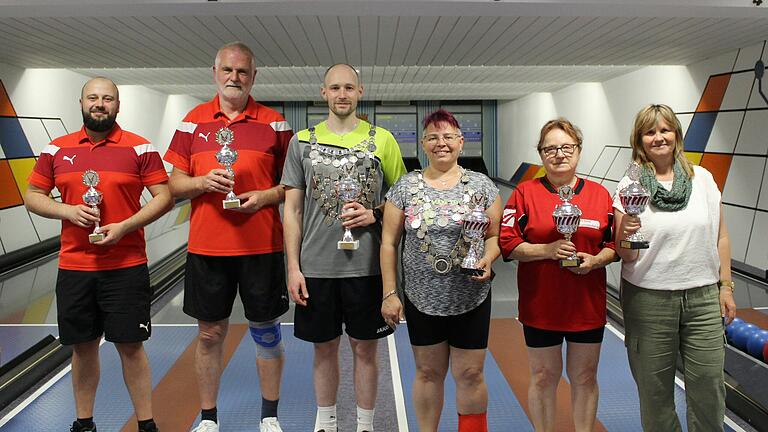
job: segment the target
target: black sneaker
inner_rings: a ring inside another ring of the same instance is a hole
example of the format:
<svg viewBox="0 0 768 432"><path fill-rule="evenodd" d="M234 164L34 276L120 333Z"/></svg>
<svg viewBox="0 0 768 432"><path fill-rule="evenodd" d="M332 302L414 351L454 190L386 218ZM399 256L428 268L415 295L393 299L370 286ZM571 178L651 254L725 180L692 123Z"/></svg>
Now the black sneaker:
<svg viewBox="0 0 768 432"><path fill-rule="evenodd" d="M155 422L151 422L147 425L143 427L145 428L139 429L139 431L137 432L159 432L159 428L156 426Z"/></svg>
<svg viewBox="0 0 768 432"><path fill-rule="evenodd" d="M86 428L88 427L83 426L78 420L74 421L71 428L70 427L70 432L97 432L96 426L94 422L91 427Z"/></svg>

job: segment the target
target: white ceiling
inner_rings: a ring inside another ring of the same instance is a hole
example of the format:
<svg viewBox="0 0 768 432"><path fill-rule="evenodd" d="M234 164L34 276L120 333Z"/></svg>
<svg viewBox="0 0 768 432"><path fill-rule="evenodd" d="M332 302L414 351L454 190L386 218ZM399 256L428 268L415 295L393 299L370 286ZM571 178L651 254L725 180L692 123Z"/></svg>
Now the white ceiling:
<svg viewBox="0 0 768 432"><path fill-rule="evenodd" d="M120 84L144 85L169 94L187 94L207 100L215 91L209 69L218 46L233 40L245 41L255 52L260 71L252 93L260 100L316 100L323 70L332 63L347 62L361 67L367 98L385 100L443 99L513 99L533 92L552 91L576 82L603 81L650 64L687 64L768 39L768 7L754 7L751 0L611 0L445 1L325 0L299 1L234 0L214 2L202 0L133 1L129 4L113 0L0 0L0 62L31 68L68 68L89 76L106 75Z"/></svg>

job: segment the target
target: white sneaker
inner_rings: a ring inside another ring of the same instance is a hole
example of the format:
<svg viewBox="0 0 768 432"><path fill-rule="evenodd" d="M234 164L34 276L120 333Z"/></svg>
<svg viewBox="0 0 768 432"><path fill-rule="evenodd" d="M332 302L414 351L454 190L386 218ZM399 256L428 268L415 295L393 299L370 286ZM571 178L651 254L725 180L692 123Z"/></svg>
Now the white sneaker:
<svg viewBox="0 0 768 432"><path fill-rule="evenodd" d="M202 420L198 426L189 432L219 432L219 427L217 423L209 420Z"/></svg>
<svg viewBox="0 0 768 432"><path fill-rule="evenodd" d="M267 417L262 420L260 424L260 432L283 432L278 421L276 417Z"/></svg>

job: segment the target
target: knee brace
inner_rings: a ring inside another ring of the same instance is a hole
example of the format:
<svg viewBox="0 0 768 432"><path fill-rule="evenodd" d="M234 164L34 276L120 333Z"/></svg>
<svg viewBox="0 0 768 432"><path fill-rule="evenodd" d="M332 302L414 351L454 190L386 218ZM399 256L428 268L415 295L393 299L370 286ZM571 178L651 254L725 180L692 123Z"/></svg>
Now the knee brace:
<svg viewBox="0 0 768 432"><path fill-rule="evenodd" d="M262 322L249 322L249 329L252 337L256 344L256 348L257 358L272 359L282 357L284 350L281 334L281 328L279 319Z"/></svg>

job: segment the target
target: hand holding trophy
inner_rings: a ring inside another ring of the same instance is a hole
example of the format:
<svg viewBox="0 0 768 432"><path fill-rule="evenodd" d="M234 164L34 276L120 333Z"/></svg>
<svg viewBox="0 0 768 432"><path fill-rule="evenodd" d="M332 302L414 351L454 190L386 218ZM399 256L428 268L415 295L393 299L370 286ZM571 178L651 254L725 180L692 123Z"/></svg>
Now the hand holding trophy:
<svg viewBox="0 0 768 432"><path fill-rule="evenodd" d="M568 184L559 188L558 194L563 203L556 206L553 214L553 218L557 231L565 236L566 241L571 241L571 237L577 230L580 223L580 218L583 212L576 205L570 202L574 195L574 191ZM580 266L581 260L574 251L570 257L559 260L560 268L576 267Z"/></svg>
<svg viewBox="0 0 768 432"><path fill-rule="evenodd" d="M216 140L222 147L216 154L217 162L221 164L227 171L231 177L231 178L234 183L235 174L232 165L238 160L238 155L236 151L228 146L234 142L234 134L232 130L226 127L219 129L216 133ZM223 209L232 209L239 208L241 204L234 192L234 184L232 189L226 196L222 203Z"/></svg>
<svg viewBox="0 0 768 432"><path fill-rule="evenodd" d="M82 176L83 182L85 185L89 187L85 194L82 196L85 203L98 213L99 211L98 206L102 201L103 194L94 188L100 183L99 175L94 171L89 169L84 172ZM105 239L105 234L101 232L100 228L99 221L94 221L95 227L93 232L89 236L89 242L94 243Z"/></svg>
<svg viewBox="0 0 768 432"><path fill-rule="evenodd" d="M484 200L481 194L477 193L472 197L474 206L473 210L465 215L463 219L462 234L469 243L469 247L466 255L461 264L461 273L473 276L480 276L484 273L484 269L478 268L477 264L484 251L484 242L487 229L490 224L490 220L485 211L483 206Z"/></svg>
<svg viewBox="0 0 768 432"><path fill-rule="evenodd" d="M353 178L349 171L342 179L338 181L336 188L338 198L345 203L356 202L363 191L358 181ZM337 249L344 250L357 250L359 247L359 240L354 239L350 229L345 227L345 231L341 240L337 242Z"/></svg>
<svg viewBox="0 0 768 432"><path fill-rule="evenodd" d="M638 216L644 212L650 199L650 195L639 182L641 171L640 165L636 162L632 162L627 169L627 175L632 182L619 192L619 197L626 214L632 216ZM620 247L627 249L645 249L649 247L649 242L645 240L640 230L626 237L626 239L620 241Z"/></svg>

